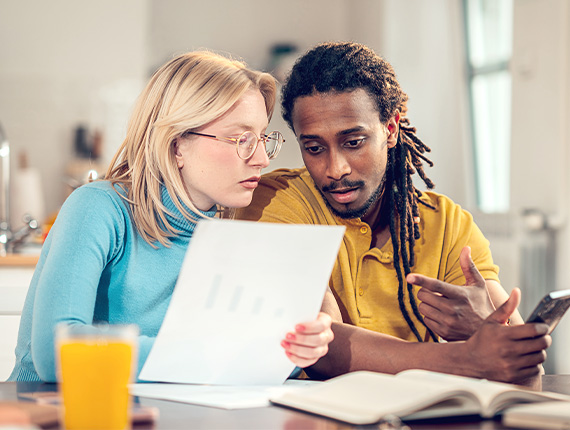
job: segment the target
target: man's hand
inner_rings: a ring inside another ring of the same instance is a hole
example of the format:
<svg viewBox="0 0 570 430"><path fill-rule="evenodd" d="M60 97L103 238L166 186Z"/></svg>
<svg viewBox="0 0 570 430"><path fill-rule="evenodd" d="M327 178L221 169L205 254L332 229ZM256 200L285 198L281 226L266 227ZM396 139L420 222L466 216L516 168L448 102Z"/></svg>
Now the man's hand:
<svg viewBox="0 0 570 430"><path fill-rule="evenodd" d="M316 320L309 322L299 324L295 326L295 331L287 333L281 345L285 350L286 356L296 365L304 368L312 365L328 352L328 344L332 341L334 336L331 327L332 320L330 316L324 312L320 312Z"/></svg>
<svg viewBox="0 0 570 430"><path fill-rule="evenodd" d="M471 259L471 251L469 247L463 247L460 257L460 264L467 283L463 286L452 285L439 280L430 278L417 274L409 274L406 282L422 287L419 291L417 296L420 301L419 310L424 316L424 321L429 328L442 338L448 341L465 340L471 337L484 321L495 309L488 292L485 281Z"/></svg>
<svg viewBox="0 0 570 430"><path fill-rule="evenodd" d="M476 366L484 373L479 377L518 384L533 385L533 381L540 378L542 371L542 364L546 358L545 350L550 346L552 339L547 333L549 327L545 324L532 323L508 327L505 323L516 309L520 301L520 289L514 289L506 302L488 317L474 335L463 344L468 350L466 366Z"/></svg>

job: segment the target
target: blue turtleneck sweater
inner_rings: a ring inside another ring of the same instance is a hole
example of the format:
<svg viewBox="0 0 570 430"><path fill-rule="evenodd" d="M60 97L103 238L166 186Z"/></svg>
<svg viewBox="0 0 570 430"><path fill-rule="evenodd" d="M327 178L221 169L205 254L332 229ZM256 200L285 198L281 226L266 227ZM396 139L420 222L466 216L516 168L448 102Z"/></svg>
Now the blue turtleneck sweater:
<svg viewBox="0 0 570 430"><path fill-rule="evenodd" d="M56 382L54 339L54 326L60 322L89 325L98 322L108 322L112 324L137 324L140 330L138 358L138 375L148 355L166 313L185 253L195 225L183 217L164 188L162 194L163 204L170 210L169 222L181 232L171 240L170 248L155 242L155 249L139 235L132 221L129 207L107 180L82 186L71 194L62 207L43 247L27 296L22 314L16 351L16 366L8 380L32 381L37 380ZM204 215L213 216L215 212L211 210Z"/></svg>

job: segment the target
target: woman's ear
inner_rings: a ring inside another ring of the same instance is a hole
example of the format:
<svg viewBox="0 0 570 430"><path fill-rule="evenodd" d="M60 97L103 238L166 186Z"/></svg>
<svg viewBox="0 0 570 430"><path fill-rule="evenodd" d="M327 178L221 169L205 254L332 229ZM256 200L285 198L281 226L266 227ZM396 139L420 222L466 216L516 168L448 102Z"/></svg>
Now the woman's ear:
<svg viewBox="0 0 570 430"><path fill-rule="evenodd" d="M182 154L180 150L179 144L179 140L175 139L173 143L173 147L175 158L176 156L177 164L178 168L180 169L184 166L184 162Z"/></svg>
<svg viewBox="0 0 570 430"><path fill-rule="evenodd" d="M388 144L388 148L393 148L397 144L399 129L400 113L397 109L394 114L388 121L387 126L389 135L387 140Z"/></svg>

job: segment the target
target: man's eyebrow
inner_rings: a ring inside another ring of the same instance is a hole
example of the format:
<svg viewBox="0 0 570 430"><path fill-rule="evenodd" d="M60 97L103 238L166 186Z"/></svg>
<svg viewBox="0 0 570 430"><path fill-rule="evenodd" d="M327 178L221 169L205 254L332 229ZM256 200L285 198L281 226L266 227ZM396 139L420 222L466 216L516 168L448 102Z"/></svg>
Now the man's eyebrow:
<svg viewBox="0 0 570 430"><path fill-rule="evenodd" d="M365 128L361 126L357 126L346 130L343 130L337 133L337 136L342 136L358 132L362 132L365 131Z"/></svg>
<svg viewBox="0 0 570 430"><path fill-rule="evenodd" d="M299 137L299 139L305 140L309 139L308 140L320 139L321 136L317 135L305 134L300 134Z"/></svg>
<svg viewBox="0 0 570 430"><path fill-rule="evenodd" d="M359 126L355 127L337 132L336 136L343 136L358 132L362 132L366 130L365 127ZM309 140L320 139L321 137L320 135L304 134L300 134L298 138L304 140L308 139Z"/></svg>

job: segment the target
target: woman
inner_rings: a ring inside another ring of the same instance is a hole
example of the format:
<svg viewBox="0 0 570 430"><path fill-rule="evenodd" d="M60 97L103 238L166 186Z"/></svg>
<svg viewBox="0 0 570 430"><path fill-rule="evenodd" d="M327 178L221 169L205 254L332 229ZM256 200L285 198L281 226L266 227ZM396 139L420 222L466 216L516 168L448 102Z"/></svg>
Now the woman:
<svg viewBox="0 0 570 430"><path fill-rule="evenodd" d="M222 208L236 208L248 205L259 180L261 171L278 152L283 139L278 132L265 134L274 107L276 91L275 80L268 74L248 70L244 64L207 52L181 54L156 71L137 102L127 130L127 137L112 161L105 181L93 182L78 189L66 200L44 245L24 306L16 351L16 366L8 380L32 380L55 381L54 326L60 322L89 325L95 322L135 323L140 327L138 371L146 360L167 309L183 258L197 220L219 215ZM299 324L281 343L291 361L301 368L311 365L324 355L331 340L330 317L321 313L316 321Z"/></svg>

